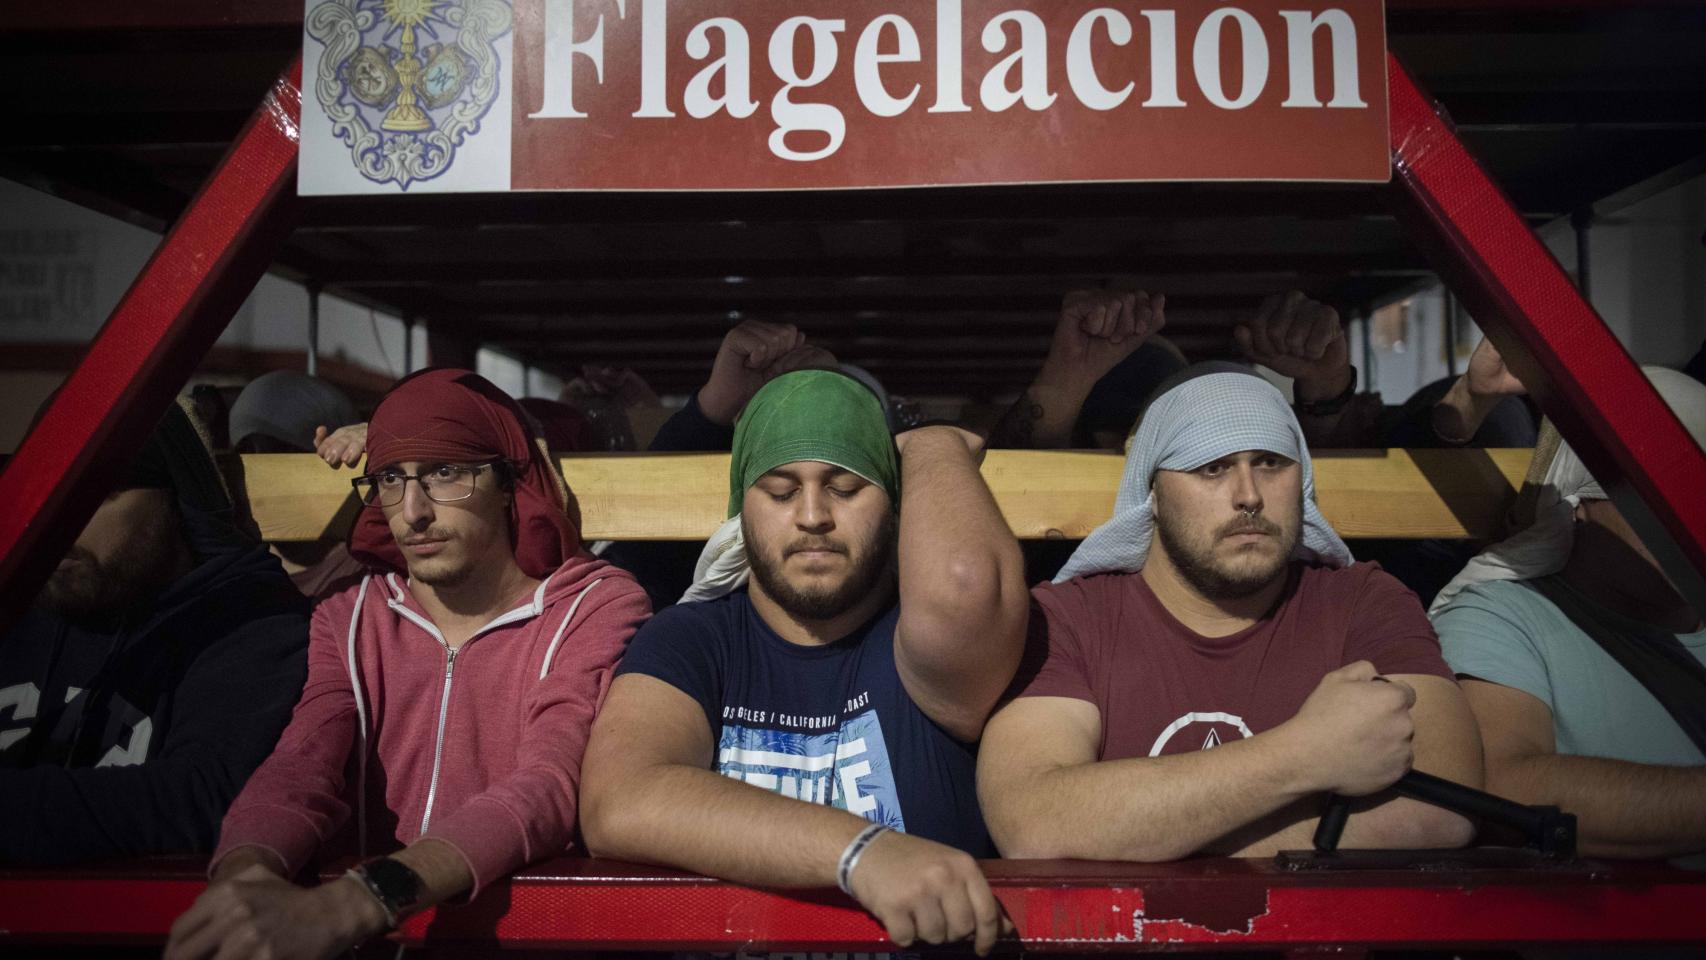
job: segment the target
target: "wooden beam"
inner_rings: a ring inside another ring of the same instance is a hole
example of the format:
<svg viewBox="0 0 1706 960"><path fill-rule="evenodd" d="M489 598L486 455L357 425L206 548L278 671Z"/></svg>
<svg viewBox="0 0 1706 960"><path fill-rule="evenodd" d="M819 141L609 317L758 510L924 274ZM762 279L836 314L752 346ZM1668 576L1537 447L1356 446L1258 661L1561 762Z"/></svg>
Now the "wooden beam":
<svg viewBox="0 0 1706 960"><path fill-rule="evenodd" d="M1315 457L1318 498L1323 512L1341 535L1350 538L1487 538L1497 535L1502 518L1528 465L1529 450L1393 450L1320 451ZM728 454L604 454L567 455L560 463L581 508L586 540L693 540L706 538L723 521L728 493ZM1124 459L1112 451L996 451L989 452L982 471L1015 534L1022 539L1080 539L1110 517ZM310 453L234 457L226 464L235 488L245 490L263 536L269 540L292 541L341 538L359 508L350 487L351 470L332 470Z"/></svg>

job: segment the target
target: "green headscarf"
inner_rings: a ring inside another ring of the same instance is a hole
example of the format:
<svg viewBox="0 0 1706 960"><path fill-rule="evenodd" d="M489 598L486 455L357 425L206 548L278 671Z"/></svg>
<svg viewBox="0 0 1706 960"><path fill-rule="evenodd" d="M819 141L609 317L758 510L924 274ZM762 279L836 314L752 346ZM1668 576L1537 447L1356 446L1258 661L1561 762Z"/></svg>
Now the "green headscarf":
<svg viewBox="0 0 1706 960"><path fill-rule="evenodd" d="M896 449L880 401L867 387L842 373L823 370L799 370L774 378L754 395L737 422L731 455L729 517L739 514L745 492L766 472L787 463L806 460L834 464L884 488L897 509L899 504L899 473Z"/></svg>

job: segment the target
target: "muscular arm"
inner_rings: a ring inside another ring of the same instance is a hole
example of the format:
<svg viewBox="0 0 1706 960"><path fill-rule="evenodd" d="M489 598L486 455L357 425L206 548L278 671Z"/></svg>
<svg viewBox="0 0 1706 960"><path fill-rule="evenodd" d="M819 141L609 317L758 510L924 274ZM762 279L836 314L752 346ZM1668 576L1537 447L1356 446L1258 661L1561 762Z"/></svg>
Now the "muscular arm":
<svg viewBox="0 0 1706 960"><path fill-rule="evenodd" d="M1661 766L1594 757L1559 755L1556 750L1552 712L1540 699L1512 687L1468 678L1462 682L1466 697L1479 723L1486 756L1488 789L1499 795L1526 804L1552 804L1577 815L1579 848L1587 855L1635 858L1667 858L1706 851L1706 773L1706 767Z"/></svg>
<svg viewBox="0 0 1706 960"><path fill-rule="evenodd" d="M1004 857L1039 859L1068 858L1152 862L1184 858L1231 830L1315 792L1297 746L1282 729L1190 754L1096 762L1101 731L1097 708L1086 701L1064 698L1020 698L1000 710L989 722L979 752L978 787L987 825Z"/></svg>
<svg viewBox="0 0 1706 960"><path fill-rule="evenodd" d="M725 777L710 769L714 747L711 729L700 703L664 681L638 673L618 677L599 717L587 755L581 808L584 837L594 855L666 864L757 887L831 887L843 850L870 823L846 811L789 797ZM999 906L973 859L964 852L896 831L880 835L864 851L850 877L851 894L884 925L892 941L903 948L918 940L934 944L972 938L976 953L987 956L1003 923Z"/></svg>
<svg viewBox="0 0 1706 960"><path fill-rule="evenodd" d="M1391 783L1401 766L1382 774L1339 769L1343 761L1361 762L1349 745L1323 738L1321 730L1344 726L1338 717L1299 717L1254 737L1189 754L1095 762L1101 731L1097 709L1085 701L1046 697L1017 699L990 720L979 754L979 794L990 830L1002 852L1009 857L1168 860L1208 851L1267 857L1280 849L1308 847L1321 795L1348 781L1374 777L1376 786ZM1404 808L1411 802L1374 795L1346 826L1345 847L1459 846L1469 839L1469 824L1453 815ZM1416 765L1451 778L1478 784L1478 753L1472 763L1461 756L1464 732L1455 721L1438 721L1456 714L1449 699L1425 681L1417 690L1414 722L1437 728L1416 740Z"/></svg>
<svg viewBox="0 0 1706 960"><path fill-rule="evenodd" d="M895 638L897 668L909 694L925 713L957 738L976 741L995 702L1011 680L1022 652L1029 605L1022 554L982 477L964 432L951 428L928 428L910 433L903 448L899 546L900 613Z"/></svg>
<svg viewBox="0 0 1706 960"><path fill-rule="evenodd" d="M1483 785L1481 747L1473 715L1457 683L1432 675L1395 675L1391 678L1409 684L1416 692L1416 702L1411 711L1416 726L1414 768L1479 790ZM1383 792L1355 800L1339 846L1344 849L1417 849L1462 847L1473 838L1473 824L1463 817L1427 803ZM1214 851L1242 857L1268 857L1283 850L1309 849L1322 807L1321 798L1310 798L1213 845Z"/></svg>
<svg viewBox="0 0 1706 960"><path fill-rule="evenodd" d="M582 830L590 851L596 856L669 865L746 884L779 887L823 887L835 884L835 867L842 851L867 822L846 811L796 800L724 777L711 769L714 747L711 730L700 704L671 685L650 676L631 674L618 677L596 722L586 757L581 804ZM764 843L743 841L758 823L764 824Z"/></svg>

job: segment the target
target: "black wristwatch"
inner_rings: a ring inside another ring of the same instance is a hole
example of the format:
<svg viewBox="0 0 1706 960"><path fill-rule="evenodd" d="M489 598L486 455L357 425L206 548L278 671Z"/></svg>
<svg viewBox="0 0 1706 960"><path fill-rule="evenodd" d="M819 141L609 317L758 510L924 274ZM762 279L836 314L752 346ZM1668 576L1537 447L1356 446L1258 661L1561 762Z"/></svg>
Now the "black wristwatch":
<svg viewBox="0 0 1706 960"><path fill-rule="evenodd" d="M1335 415L1343 410L1355 395L1358 382L1358 370L1352 365L1350 378L1345 388L1337 396L1319 401L1295 401L1293 405L1298 412L1305 415L1319 417Z"/></svg>
<svg viewBox="0 0 1706 960"><path fill-rule="evenodd" d="M376 899L386 914L387 928L394 931L402 917L413 909L419 902L423 884L419 875L403 863L389 857L380 857L363 863L348 871L348 875L358 880Z"/></svg>

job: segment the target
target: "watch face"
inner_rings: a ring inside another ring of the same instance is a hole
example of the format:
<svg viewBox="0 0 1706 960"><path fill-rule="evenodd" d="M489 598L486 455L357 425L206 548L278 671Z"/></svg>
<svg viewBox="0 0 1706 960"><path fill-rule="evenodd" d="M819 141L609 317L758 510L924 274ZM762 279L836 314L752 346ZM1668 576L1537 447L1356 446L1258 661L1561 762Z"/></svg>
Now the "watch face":
<svg viewBox="0 0 1706 960"><path fill-rule="evenodd" d="M419 901L421 890L421 879L414 871L402 863L386 856L369 862L362 868L378 890L383 900L397 913L405 912Z"/></svg>

